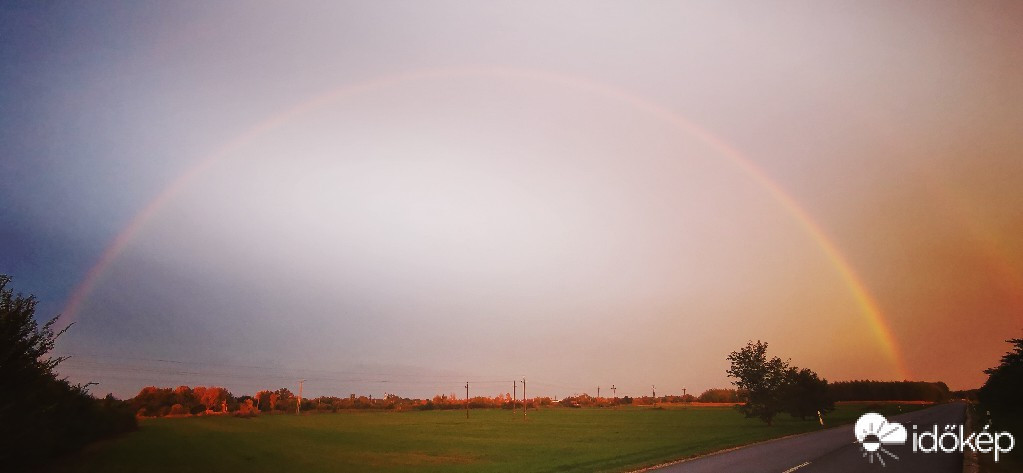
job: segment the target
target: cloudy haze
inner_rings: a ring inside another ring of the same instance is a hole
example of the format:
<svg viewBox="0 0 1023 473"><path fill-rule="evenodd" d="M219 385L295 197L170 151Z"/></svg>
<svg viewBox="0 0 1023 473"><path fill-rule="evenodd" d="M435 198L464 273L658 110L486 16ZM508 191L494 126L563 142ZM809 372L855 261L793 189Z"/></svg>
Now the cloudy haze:
<svg viewBox="0 0 1023 473"><path fill-rule="evenodd" d="M73 382L99 381L95 390L130 397L144 385L218 384L240 394L306 381L306 394L430 395L457 391L467 378L486 394L510 391L510 380L526 376L534 393L562 396L616 384L619 395L725 387L726 355L752 338L770 342L772 351L831 380L862 378L945 381L953 388L976 388L1023 326L1023 90L1023 8L1016 2L959 3L579 2L324 2L295 6L242 3L27 4L4 7L0 24L0 200L0 272L14 276L14 288L41 298L40 316L75 321L57 351L75 356L60 368ZM852 286L844 270L859 278L892 332L894 356Z"/></svg>

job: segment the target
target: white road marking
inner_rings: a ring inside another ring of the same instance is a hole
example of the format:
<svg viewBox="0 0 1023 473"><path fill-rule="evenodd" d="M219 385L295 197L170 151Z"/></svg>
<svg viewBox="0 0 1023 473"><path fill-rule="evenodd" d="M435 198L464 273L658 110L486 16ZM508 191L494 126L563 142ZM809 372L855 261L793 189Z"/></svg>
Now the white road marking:
<svg viewBox="0 0 1023 473"><path fill-rule="evenodd" d="M801 468L810 464L808 461L801 464L784 471L784 472L781 473L791 473Z"/></svg>

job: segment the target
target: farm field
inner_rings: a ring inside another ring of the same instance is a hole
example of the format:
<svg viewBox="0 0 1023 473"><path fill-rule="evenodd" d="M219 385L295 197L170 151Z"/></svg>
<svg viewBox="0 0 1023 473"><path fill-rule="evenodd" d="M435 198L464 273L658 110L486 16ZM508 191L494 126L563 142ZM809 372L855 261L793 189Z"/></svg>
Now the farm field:
<svg viewBox="0 0 1023 473"><path fill-rule="evenodd" d="M53 472L175 472L244 471L248 473L292 471L321 472L345 471L378 472L420 471L425 472L571 472L624 471L776 437L821 429L816 420L803 422L782 414L771 428L757 419L746 419L730 407L659 407L641 406L616 409L584 408L548 408L530 412L526 420L508 410L472 410L467 420L464 411L420 411L410 412L360 411L303 415L265 415L257 418L211 417L143 419L139 431L95 445L51 468ZM867 404L844 404L826 418L828 426L851 422L867 408ZM889 415L924 406L874 405L870 408Z"/></svg>

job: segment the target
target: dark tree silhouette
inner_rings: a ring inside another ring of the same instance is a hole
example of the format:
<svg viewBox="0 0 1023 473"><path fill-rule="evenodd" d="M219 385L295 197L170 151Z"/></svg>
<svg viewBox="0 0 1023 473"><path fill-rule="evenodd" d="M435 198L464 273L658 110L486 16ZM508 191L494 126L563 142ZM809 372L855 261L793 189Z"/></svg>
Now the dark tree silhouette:
<svg viewBox="0 0 1023 473"><path fill-rule="evenodd" d="M53 327L57 321L56 317L40 326L35 319L36 297L14 293L8 286L11 280L10 276L0 275L0 383L4 388L0 404L0 464L7 470L35 469L48 458L76 449L101 436L135 428L135 417L119 403L111 398L100 401L93 398L83 386L71 385L64 379L58 379L53 370L64 358L47 356L58 338L67 328L55 333Z"/></svg>
<svg viewBox="0 0 1023 473"><path fill-rule="evenodd" d="M834 410L834 402L830 399L827 380L821 378L813 371L807 368L799 369L793 367L789 370L783 395L786 412L793 416L805 420L808 416L814 419L819 411L822 415Z"/></svg>
<svg viewBox="0 0 1023 473"><path fill-rule="evenodd" d="M64 359L45 357L53 348L57 338L71 326L55 334L52 329L57 320L56 316L40 328L34 316L37 301L34 296L15 295L7 286L11 280L10 276L0 274L0 377L11 385L35 383L55 377L52 370ZM14 408L12 399L7 399L0 404L0 413Z"/></svg>
<svg viewBox="0 0 1023 473"><path fill-rule="evenodd" d="M1023 429L1023 373L1023 338L1015 338L1006 341L1014 347L1003 356L999 365L984 371L989 377L978 393L978 397L981 403L992 412L995 422L1001 422L1016 430Z"/></svg>
<svg viewBox="0 0 1023 473"><path fill-rule="evenodd" d="M854 381L839 381L829 384L829 392L832 399L836 401L913 401L944 402L951 398L951 393L945 383L941 382L852 380Z"/></svg>
<svg viewBox="0 0 1023 473"><path fill-rule="evenodd" d="M771 425L775 416L784 409L784 388L788 380L789 363L777 357L768 359L766 353L768 344L760 341L755 343L751 341L743 348L730 354L727 358L731 363L731 367L726 371L729 376L735 378L733 382L740 390L744 390L748 396L745 404L738 407L746 417L756 417Z"/></svg>

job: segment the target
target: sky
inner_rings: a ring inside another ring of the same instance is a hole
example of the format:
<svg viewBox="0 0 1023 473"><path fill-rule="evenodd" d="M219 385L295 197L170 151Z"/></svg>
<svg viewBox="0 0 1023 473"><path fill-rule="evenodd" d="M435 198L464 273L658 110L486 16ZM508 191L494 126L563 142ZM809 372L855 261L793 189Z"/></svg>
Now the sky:
<svg viewBox="0 0 1023 473"><path fill-rule="evenodd" d="M529 395L566 396L615 386L617 395L678 394L728 386L726 355L753 340L766 340L770 352L833 381L855 379L945 381L952 389L978 388L1014 338L1023 335L1023 128L1023 5L1018 2L379 2L12 2L0 7L0 263L16 290L39 297L38 319L72 323L54 353L72 356L57 370L74 383L96 382L91 392L129 398L145 386L220 385L239 395L304 383L305 395L394 394L419 398L461 391L468 380L475 395L511 392L513 380L528 379Z"/></svg>

